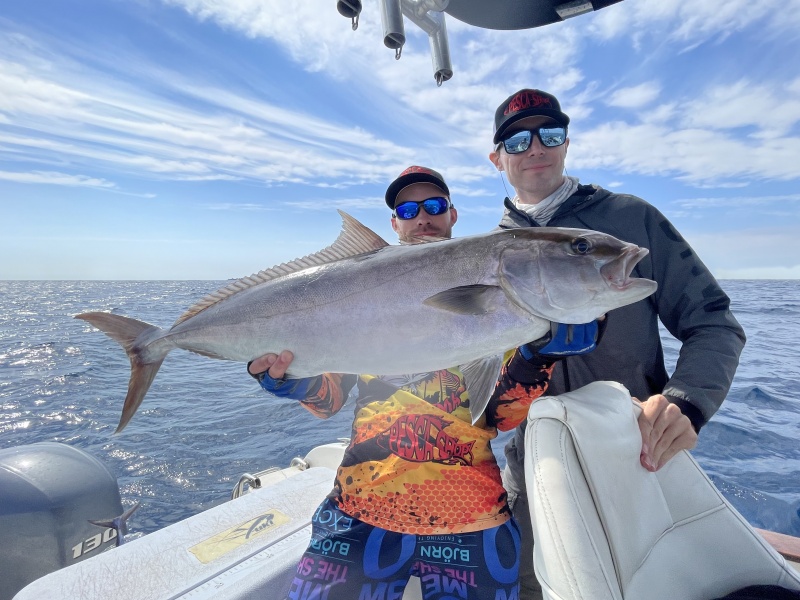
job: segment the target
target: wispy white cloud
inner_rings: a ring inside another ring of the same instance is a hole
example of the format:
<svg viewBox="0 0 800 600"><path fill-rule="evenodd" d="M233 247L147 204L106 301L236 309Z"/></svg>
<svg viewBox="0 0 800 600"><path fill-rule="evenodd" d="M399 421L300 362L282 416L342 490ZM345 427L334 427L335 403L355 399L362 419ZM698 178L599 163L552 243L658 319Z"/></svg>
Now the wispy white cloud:
<svg viewBox="0 0 800 600"><path fill-rule="evenodd" d="M448 185L449 188L453 197L483 198L496 198L496 193L494 190L490 190L483 187L469 187L461 185ZM460 181L457 177L453 181Z"/></svg>
<svg viewBox="0 0 800 600"><path fill-rule="evenodd" d="M227 30L254 38L272 39L280 43L293 60L311 71L325 71L329 76L342 77L360 67L368 69L370 56L363 53L364 48L374 51L376 45L365 46L362 38L368 35L380 40L380 24L369 19L362 19L358 32L360 36L353 35L349 23L336 12L335 4L321 0L310 0L303 2L293 3L289 11L258 0L164 0L165 4L182 8L200 21L212 21ZM343 52L355 58L355 62L338 60Z"/></svg>
<svg viewBox="0 0 800 600"><path fill-rule="evenodd" d="M266 181L312 182L323 176L311 166L325 164L325 177L384 178L397 155L412 154L356 126L344 126L244 96L237 96L221 89L186 84L177 73L159 82L163 96L141 89L129 89L101 72L81 71L76 74L58 62L48 62L44 57L32 56L25 63L0 62L0 85L4 89L0 109L14 116L14 124L27 132L26 136L12 133L3 136L3 143L17 154L17 161L26 158L37 163L46 159L47 152L80 164L105 164L128 172L183 179L245 178ZM180 96L181 101L166 101L165 95Z"/></svg>
<svg viewBox="0 0 800 600"><path fill-rule="evenodd" d="M625 7L612 6L600 12L589 25L594 34L603 39L628 37L637 42L640 36L666 33L670 39L690 47L709 41L718 41L760 22L762 35L771 36L784 34L797 35L800 14L795 10L791 10L783 0L760 0L757 4L747 0L705 0L701 2L686 2L682 0L661 0L654 2L647 0L626 0Z"/></svg>
<svg viewBox="0 0 800 600"><path fill-rule="evenodd" d="M618 107L629 108L639 108L652 102L658 97L661 89L659 84L655 82L645 82L636 86L623 88L616 90L607 101L607 104Z"/></svg>
<svg viewBox="0 0 800 600"><path fill-rule="evenodd" d="M175 179L179 181L193 181L197 182L210 181L239 181L244 178L230 175L218 174L214 174L212 175L201 175L193 176L189 175L183 176L177 176Z"/></svg>
<svg viewBox="0 0 800 600"><path fill-rule="evenodd" d="M683 120L688 125L717 129L730 129L740 127L753 127L757 129L755 136L769 138L767 142L772 144L774 136L784 136L796 124L800 121L800 87L796 80L788 82L765 83L744 78L725 85L715 85L701 92L698 97L684 104L683 113Z"/></svg>
<svg viewBox="0 0 800 600"><path fill-rule="evenodd" d="M635 38L636 33L669 30L668 43L691 44L720 38L751 25L770 22L783 6L776 0L765 0L756 7L743 0L703 2L629 0L594 14L542 29L498 32L479 29L448 19L455 76L440 89L433 84L426 36L407 23L407 46L399 62L381 43L380 15L375 3L366 3L358 31L353 32L330 0L306 0L283 12L259 0L163 0L166 4L238 36L271 40L297 64L326 78L345 79L369 120L385 115L403 126L400 137L356 122L313 114L305 105L288 105L222 82L189 77L134 54L122 54L123 61L88 62L75 57L117 55L74 45L70 52L55 52L45 37L35 41L18 33L6 33L0 41L0 120L5 129L2 143L16 162L69 166L78 173L94 165L144 179L183 181L253 181L265 186L300 184L338 190L366 183L386 182L408 164L434 164L468 196L479 197L497 175L487 160L493 108L513 90L534 85L559 94L574 123L568 166L612 169L620 174L666 175L699 186L740 186L751 180L794 180L800 139L790 133L800 118L800 78L776 82L737 78L725 84L719 77L690 97L671 97L669 102L656 104L663 83L651 81L603 90L607 85L591 79L583 66L588 39ZM626 120L586 126L599 100L630 112Z"/></svg>
<svg viewBox="0 0 800 600"><path fill-rule="evenodd" d="M644 123L636 124L616 121L605 123L592 129L572 134L573 140L568 157L568 167L606 168L621 173L670 176L697 186L708 184L716 186L728 184L771 179L788 181L798 178L797 159L800 154L800 136L783 133L784 137L767 139L756 134L744 135L737 131L710 130L702 127L676 127L674 123L666 124Z"/></svg>
<svg viewBox="0 0 800 600"><path fill-rule="evenodd" d="M55 172L34 171L28 172L16 172L0 171L0 180L9 181L17 183L28 183L79 187L102 188L108 189L115 188L116 184L102 179L79 175L72 175L63 173Z"/></svg>

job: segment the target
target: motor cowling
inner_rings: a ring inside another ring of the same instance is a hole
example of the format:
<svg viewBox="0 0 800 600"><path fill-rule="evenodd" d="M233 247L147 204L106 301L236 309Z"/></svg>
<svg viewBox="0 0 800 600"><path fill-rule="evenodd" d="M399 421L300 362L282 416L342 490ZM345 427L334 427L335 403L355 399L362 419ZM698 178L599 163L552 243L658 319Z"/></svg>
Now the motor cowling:
<svg viewBox="0 0 800 600"><path fill-rule="evenodd" d="M49 573L95 555L116 545L117 532L112 528L91 524L89 520L111 520L123 512L117 480L102 462L82 450L57 442L43 442L0 450L0 574L0 600L9 600L28 583Z"/></svg>

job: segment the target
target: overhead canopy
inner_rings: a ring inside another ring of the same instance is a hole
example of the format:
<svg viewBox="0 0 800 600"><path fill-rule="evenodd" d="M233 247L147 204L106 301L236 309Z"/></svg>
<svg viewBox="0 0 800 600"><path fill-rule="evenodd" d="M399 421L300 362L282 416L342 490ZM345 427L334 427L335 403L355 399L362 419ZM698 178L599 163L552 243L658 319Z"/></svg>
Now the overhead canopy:
<svg viewBox="0 0 800 600"><path fill-rule="evenodd" d="M474 27L499 30L514 30L535 28L601 9L621 1L617 0L379 0L383 27L383 40L385 47L395 50L395 57L399 59L406 39L404 25L404 17L428 34L431 50L434 78L439 86L453 76L445 18L445 13ZM337 11L352 21L352 28L357 30L360 13L363 7L362 0L337 0Z"/></svg>
<svg viewBox="0 0 800 600"><path fill-rule="evenodd" d="M575 1L553 0L450 0L445 12L449 15L470 25L487 29L506 30L534 28L563 20L567 17L607 7L622 0L579 0Z"/></svg>

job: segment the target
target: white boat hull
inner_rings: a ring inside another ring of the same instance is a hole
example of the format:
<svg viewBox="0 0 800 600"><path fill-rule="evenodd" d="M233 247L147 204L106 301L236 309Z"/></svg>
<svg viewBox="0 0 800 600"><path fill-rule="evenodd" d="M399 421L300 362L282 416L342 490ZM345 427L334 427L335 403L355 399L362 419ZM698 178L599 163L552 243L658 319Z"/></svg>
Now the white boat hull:
<svg viewBox="0 0 800 600"><path fill-rule="evenodd" d="M335 473L330 468L316 467L300 472L274 485L259 489L83 562L52 573L28 585L15 596L15 600L62 600L66 598L132 600L154 600L190 597L194 600L205 598L284 598L300 556L307 547L310 537L310 520L316 507L330 491Z"/></svg>

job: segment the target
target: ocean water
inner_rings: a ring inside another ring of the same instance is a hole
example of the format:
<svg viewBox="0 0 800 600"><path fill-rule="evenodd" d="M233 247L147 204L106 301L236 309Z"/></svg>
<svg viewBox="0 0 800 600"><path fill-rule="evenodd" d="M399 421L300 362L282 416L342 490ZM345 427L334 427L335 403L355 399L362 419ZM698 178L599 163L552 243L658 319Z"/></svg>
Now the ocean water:
<svg viewBox="0 0 800 600"><path fill-rule="evenodd" d="M246 373L244 364L209 359L179 350L169 354L136 416L122 433L115 435L130 372L128 358L117 344L73 315L90 311L111 311L167 328L190 305L225 282L211 281L0 281L0 448L53 440L83 449L105 462L118 478L124 505L142 504L129 523L132 537L138 537L225 501L242 473L287 466L294 456L302 456L313 446L349 436L352 411L349 405L330 420L318 420L293 402L267 396ZM732 300L732 307L749 338L729 396L713 420L703 430L694 455L732 504L755 526L800 537L800 292L800 281L751 281L729 280L720 282ZM668 365L675 365L679 345L663 331ZM495 453L502 463L502 443L495 443Z"/></svg>

